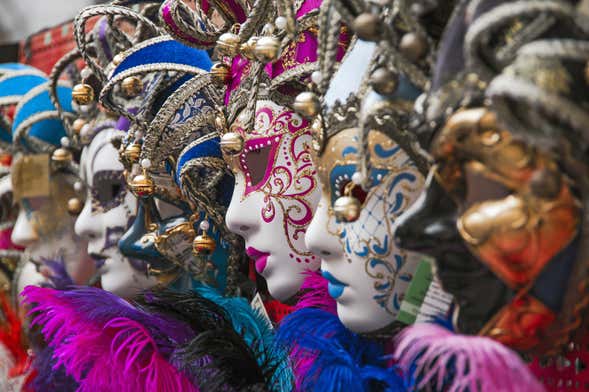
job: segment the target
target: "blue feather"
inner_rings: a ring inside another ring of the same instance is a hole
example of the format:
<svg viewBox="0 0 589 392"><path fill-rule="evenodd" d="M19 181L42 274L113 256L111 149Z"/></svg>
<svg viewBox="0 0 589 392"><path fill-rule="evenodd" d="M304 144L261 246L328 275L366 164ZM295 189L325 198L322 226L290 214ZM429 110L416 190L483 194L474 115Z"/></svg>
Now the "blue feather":
<svg viewBox="0 0 589 392"><path fill-rule="evenodd" d="M293 382L293 375L289 365L285 359L284 351L276 347L275 340L275 334L271 328L267 320L262 316L258 310L253 309L245 299L240 297L223 297L213 288L203 285L199 285L194 288L196 292L225 309L230 318L234 328L244 339L247 344L251 346L256 346L260 354L269 353L274 358L267 358L263 355L258 356L258 362L261 366L265 363L277 364L278 368L272 381L273 385L277 386L278 390L285 391L290 390Z"/></svg>
<svg viewBox="0 0 589 392"><path fill-rule="evenodd" d="M336 392L353 391L357 392L380 391L386 392L407 391L409 386L405 384L404 380L395 366L389 366L382 343L361 336L346 329L336 316L323 310L308 308L299 310L286 317L281 324L277 334L277 341L287 347L295 347L296 357L293 361L310 362L310 366L305 372L298 375L299 379L297 383L302 391L327 392Z"/></svg>
<svg viewBox="0 0 589 392"><path fill-rule="evenodd" d="M456 332L452 321L452 316L454 312L453 312L451 308L450 311L445 315L438 315L433 317L431 321L431 322L444 328L452 332Z"/></svg>

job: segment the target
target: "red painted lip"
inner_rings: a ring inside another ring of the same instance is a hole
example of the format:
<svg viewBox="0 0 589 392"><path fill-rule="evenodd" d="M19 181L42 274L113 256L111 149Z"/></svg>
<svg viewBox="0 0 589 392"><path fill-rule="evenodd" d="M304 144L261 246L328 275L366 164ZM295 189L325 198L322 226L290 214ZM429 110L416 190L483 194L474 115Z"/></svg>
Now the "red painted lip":
<svg viewBox="0 0 589 392"><path fill-rule="evenodd" d="M268 258L270 254L265 252L262 252L252 247L248 247L246 250L246 254L252 259L254 260L255 264L255 268L257 272L261 274L264 270L266 268L267 262L267 258Z"/></svg>

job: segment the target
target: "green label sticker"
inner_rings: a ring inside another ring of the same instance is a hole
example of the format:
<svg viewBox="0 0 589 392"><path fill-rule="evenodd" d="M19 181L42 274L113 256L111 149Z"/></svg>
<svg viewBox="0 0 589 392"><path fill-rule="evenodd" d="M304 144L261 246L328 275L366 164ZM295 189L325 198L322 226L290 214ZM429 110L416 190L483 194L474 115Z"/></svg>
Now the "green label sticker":
<svg viewBox="0 0 589 392"><path fill-rule="evenodd" d="M431 321L434 317L445 317L449 310L453 300L452 296L443 290L437 278L433 272L433 264L434 260L423 257L417 268L413 279L402 302L398 320L404 323L409 324Z"/></svg>

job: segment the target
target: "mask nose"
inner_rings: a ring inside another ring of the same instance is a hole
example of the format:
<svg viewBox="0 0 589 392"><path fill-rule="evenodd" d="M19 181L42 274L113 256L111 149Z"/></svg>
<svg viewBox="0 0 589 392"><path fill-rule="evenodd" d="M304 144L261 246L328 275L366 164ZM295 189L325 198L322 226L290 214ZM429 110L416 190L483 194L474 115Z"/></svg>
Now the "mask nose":
<svg viewBox="0 0 589 392"><path fill-rule="evenodd" d="M85 203L84 207L78 216L75 223L74 229L76 234L81 237L85 239L90 240L94 239L99 236L99 229L101 225L96 222L97 216L92 217L91 208L92 210L90 197L88 197Z"/></svg>
<svg viewBox="0 0 589 392"><path fill-rule="evenodd" d="M38 237L31 223L27 217L26 211L22 207L20 210L11 235L11 240L14 244L18 246L25 247L29 246L38 241Z"/></svg>
<svg viewBox="0 0 589 392"><path fill-rule="evenodd" d="M395 227L395 243L401 248L434 256L441 250L456 243L456 241L461 241L456 225L458 213L458 206L451 198L435 178L431 174L427 181L423 192L415 202L397 221Z"/></svg>
<svg viewBox="0 0 589 392"><path fill-rule="evenodd" d="M253 200L253 195L242 200L241 196L244 190L243 179L236 176L235 187L225 217L226 225L230 231L241 236L246 239L257 231L261 222L260 212L261 204Z"/></svg>
<svg viewBox="0 0 589 392"><path fill-rule="evenodd" d="M329 201L324 197L322 197L319 203L312 220L306 231L305 238L305 244L308 250L325 261L339 258L343 252L343 248L338 239L338 238L328 232L329 218L328 205Z"/></svg>

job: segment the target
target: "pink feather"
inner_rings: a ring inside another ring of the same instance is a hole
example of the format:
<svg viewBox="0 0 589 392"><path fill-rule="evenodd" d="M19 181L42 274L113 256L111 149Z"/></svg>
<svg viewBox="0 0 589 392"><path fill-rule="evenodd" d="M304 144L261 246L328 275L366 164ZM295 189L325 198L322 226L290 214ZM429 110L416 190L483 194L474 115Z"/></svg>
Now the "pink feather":
<svg viewBox="0 0 589 392"><path fill-rule="evenodd" d="M294 311L309 308L314 308L323 310L331 314L336 315L337 311L337 306L335 300L329 295L327 287L329 282L318 272L310 271L305 273L306 277L301 287L302 294L294 307ZM295 382L297 391L301 390L301 383L304 377L309 371L316 359L316 354L310 352L306 349L302 348L297 345L293 345L289 354L295 374Z"/></svg>
<svg viewBox="0 0 589 392"><path fill-rule="evenodd" d="M294 307L294 311L307 308L315 308L323 310L333 314L337 314L337 306L335 300L328 294L328 282L319 272L309 271L305 273L306 277L301 287L302 294Z"/></svg>
<svg viewBox="0 0 589 392"><path fill-rule="evenodd" d="M531 373L526 365L517 354L499 343L487 337L459 335L435 324L425 323L414 325L405 329L395 340L396 348L393 355L403 369L414 369L413 373L418 376L418 389L426 388L432 384L440 386L446 383L448 392L469 391L525 391L529 392L544 391L542 386ZM452 374L448 373L451 368Z"/></svg>
<svg viewBox="0 0 589 392"><path fill-rule="evenodd" d="M80 384L77 392L87 392L107 390L114 390L122 392L137 392L141 391L158 392L172 392L181 391L198 392L197 388L159 353L157 345L147 329L138 322L125 317L114 317L104 324L89 320L81 314L67 301L57 295L58 291L51 289L28 286L23 292L27 302L34 305L30 313L34 315L33 324L40 325L49 345L54 348L55 368L64 365L68 374L72 375Z"/></svg>

